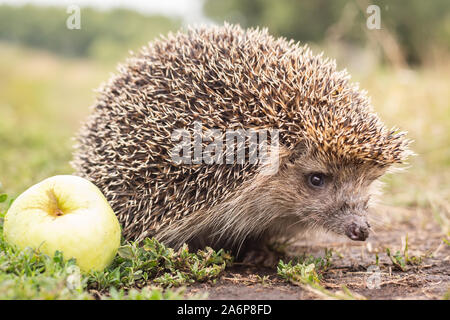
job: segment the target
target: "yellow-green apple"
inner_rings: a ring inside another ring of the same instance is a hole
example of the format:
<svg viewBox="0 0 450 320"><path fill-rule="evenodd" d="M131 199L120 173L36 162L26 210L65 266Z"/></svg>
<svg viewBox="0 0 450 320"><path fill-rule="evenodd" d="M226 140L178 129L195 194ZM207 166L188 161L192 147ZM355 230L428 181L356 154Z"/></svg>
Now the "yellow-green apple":
<svg viewBox="0 0 450 320"><path fill-rule="evenodd" d="M82 271L101 270L111 263L120 244L121 231L119 223L113 211L101 191L93 184L87 180L80 177L68 175L61 175L49 178L33 186L20 195L13 203L5 216L4 227L4 236L6 240L22 249L26 247L38 248L42 252L52 256L56 250L62 251L65 258L75 258L78 265Z"/></svg>

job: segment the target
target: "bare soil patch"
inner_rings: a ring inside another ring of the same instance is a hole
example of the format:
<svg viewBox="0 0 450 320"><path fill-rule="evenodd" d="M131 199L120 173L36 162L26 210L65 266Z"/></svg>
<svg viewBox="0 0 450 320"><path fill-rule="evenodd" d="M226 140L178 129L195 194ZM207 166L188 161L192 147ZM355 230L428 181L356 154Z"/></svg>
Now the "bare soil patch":
<svg viewBox="0 0 450 320"><path fill-rule="evenodd" d="M433 218L431 212L418 209L404 209L384 207L376 211L374 231L366 242L357 242L329 235L320 235L299 240L289 247L288 257L305 254L323 257L325 248L333 249L332 266L322 274L321 286L334 292L341 291L343 284L353 292L361 295L368 299L442 299L450 289L450 246L443 241L445 234L444 230ZM325 297L304 287L286 282L277 275L276 268L264 268L252 265L236 264L230 268L214 283L196 284L189 288L189 292L208 292L208 299L321 299ZM398 250L403 256L406 237L408 245L407 255L410 259L415 257L422 259L416 264L408 264L402 269L393 263L386 252L387 247L393 256ZM372 268L376 273L368 272Z"/></svg>

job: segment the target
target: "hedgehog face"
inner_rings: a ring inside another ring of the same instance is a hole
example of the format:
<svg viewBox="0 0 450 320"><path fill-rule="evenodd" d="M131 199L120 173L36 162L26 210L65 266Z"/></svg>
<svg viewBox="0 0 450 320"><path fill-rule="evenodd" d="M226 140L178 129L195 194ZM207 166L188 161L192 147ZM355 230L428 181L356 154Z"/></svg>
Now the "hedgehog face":
<svg viewBox="0 0 450 320"><path fill-rule="evenodd" d="M385 173L386 168L371 162L356 162L347 161L339 163L331 163L318 156L313 152L307 152L285 166L283 172L277 177L278 183L284 185L282 192L276 195L291 203L288 207L293 215L298 217L299 221L297 224L307 228L321 227L328 231L348 236L352 240L364 241L368 238L370 226L367 221L367 215L371 199L376 192L377 186L376 180Z"/></svg>

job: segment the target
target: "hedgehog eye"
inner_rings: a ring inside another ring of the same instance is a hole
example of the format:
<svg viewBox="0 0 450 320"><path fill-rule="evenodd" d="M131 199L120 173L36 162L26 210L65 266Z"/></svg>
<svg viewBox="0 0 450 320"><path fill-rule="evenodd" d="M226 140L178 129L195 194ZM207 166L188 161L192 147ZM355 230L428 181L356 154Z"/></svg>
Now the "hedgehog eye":
<svg viewBox="0 0 450 320"><path fill-rule="evenodd" d="M315 188L321 187L324 185L325 181L325 175L322 173L313 173L308 175L308 182L310 185L311 186Z"/></svg>

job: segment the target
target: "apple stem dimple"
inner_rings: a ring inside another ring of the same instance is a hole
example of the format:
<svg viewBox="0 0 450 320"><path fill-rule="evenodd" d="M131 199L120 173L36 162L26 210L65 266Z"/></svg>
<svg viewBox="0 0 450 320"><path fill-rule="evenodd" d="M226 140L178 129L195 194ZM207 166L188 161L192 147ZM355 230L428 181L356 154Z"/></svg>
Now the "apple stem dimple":
<svg viewBox="0 0 450 320"><path fill-rule="evenodd" d="M58 200L53 189L47 191L47 194L49 198L49 202L50 214L57 217L60 216L64 215L64 213L62 209L61 210L59 202Z"/></svg>

